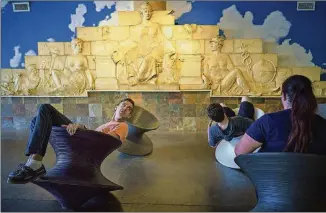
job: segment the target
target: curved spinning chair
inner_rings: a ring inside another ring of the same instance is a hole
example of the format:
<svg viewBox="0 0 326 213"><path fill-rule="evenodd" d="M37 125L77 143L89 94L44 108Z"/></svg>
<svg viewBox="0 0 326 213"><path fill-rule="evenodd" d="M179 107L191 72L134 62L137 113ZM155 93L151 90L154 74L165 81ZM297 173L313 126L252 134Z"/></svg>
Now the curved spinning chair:
<svg viewBox="0 0 326 213"><path fill-rule="evenodd" d="M318 104L318 108L316 114L317 114L326 119L326 104Z"/></svg>
<svg viewBox="0 0 326 213"><path fill-rule="evenodd" d="M118 150L119 151L128 155L143 156L147 155L151 153L153 149L153 145L151 140L145 133L149 131L157 129L159 126L159 122L157 118L153 114L146 110L138 106L135 106L131 118L127 119L128 129L128 134L127 139Z"/></svg>
<svg viewBox="0 0 326 213"><path fill-rule="evenodd" d="M56 164L45 176L34 181L33 183L45 189L55 196L61 205L63 209L77 209L89 200L98 197L104 197L108 195L109 191L119 190L123 189L123 187L112 182L105 178L101 172L100 167L104 159L111 153L121 145L121 141L109 135L103 133L90 130L78 130L72 137L68 134L65 128L61 127L52 127L50 142L56 154Z"/></svg>
<svg viewBox="0 0 326 213"><path fill-rule="evenodd" d="M217 161L223 165L227 167L235 169L239 169L239 166L234 162L234 158L236 157L234 150L236 145L240 140L243 137L241 136L234 138L229 142L225 140L222 140L218 145L215 150L215 156ZM264 111L258 108L255 108L254 120L255 119L256 120L265 114ZM240 108L237 108L233 111L237 114L239 109ZM254 153L257 152L261 148L259 148L255 150Z"/></svg>
<svg viewBox="0 0 326 213"><path fill-rule="evenodd" d="M326 211L326 156L322 156L296 153L258 153L254 154L247 154L241 155L235 158L235 161L249 178L255 186L258 202L255 208L250 211L267 211L280 212L278 211L294 212L298 212L302 211L307 212L322 211Z"/></svg>

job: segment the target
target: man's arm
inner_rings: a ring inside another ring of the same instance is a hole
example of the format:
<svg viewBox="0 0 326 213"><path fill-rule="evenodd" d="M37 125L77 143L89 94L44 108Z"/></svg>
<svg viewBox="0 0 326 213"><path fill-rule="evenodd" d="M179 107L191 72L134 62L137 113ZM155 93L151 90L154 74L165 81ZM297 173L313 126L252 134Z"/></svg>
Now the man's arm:
<svg viewBox="0 0 326 213"><path fill-rule="evenodd" d="M100 127L96 128L96 131L102 132L106 134L108 134L122 141L124 141L126 138L128 132L128 128L127 124L123 123L119 124L114 125L116 126L110 126L106 124L101 125Z"/></svg>
<svg viewBox="0 0 326 213"><path fill-rule="evenodd" d="M209 122L207 131L208 133L208 141L209 145L213 148L216 148L219 143L222 139L223 138L217 137L216 138L216 134L213 133L211 127L211 126L213 122L211 119L210 122Z"/></svg>
<svg viewBox="0 0 326 213"><path fill-rule="evenodd" d="M116 132L111 131L106 134L108 134L120 140L120 136L115 133Z"/></svg>
<svg viewBox="0 0 326 213"><path fill-rule="evenodd" d="M210 128L212 124L213 120L210 120L210 121L207 128L208 140L209 145L210 143L210 142L212 139L211 133L210 132ZM214 148L217 146L212 146L210 145L213 149Z"/></svg>
<svg viewBox="0 0 326 213"><path fill-rule="evenodd" d="M116 135L120 141L121 140L123 142L125 141L128 134L128 126L127 124L123 122L124 123L122 123L118 125L112 130L112 134Z"/></svg>

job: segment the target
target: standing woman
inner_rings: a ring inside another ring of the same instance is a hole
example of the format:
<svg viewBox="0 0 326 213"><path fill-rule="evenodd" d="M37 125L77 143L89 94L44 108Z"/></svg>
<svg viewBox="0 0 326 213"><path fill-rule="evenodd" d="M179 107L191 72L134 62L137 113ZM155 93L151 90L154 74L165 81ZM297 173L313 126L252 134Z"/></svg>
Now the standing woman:
<svg viewBox="0 0 326 213"><path fill-rule="evenodd" d="M294 75L285 80L282 85L282 91L281 98L284 110L274 113L266 114L252 124L235 148L236 155L250 153L259 147L261 147L260 152L288 152L309 153L313 154L326 155L326 141L325 137L326 127L326 120L318 115L314 114L317 108L317 102L313 93L312 84L310 80L307 77L299 75Z"/></svg>

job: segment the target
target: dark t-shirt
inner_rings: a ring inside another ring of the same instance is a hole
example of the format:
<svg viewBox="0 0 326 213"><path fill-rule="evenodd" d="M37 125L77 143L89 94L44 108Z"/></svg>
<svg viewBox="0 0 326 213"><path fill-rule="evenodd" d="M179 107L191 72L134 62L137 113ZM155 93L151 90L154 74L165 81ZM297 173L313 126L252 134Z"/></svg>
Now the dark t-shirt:
<svg viewBox="0 0 326 213"><path fill-rule="evenodd" d="M212 126L208 129L209 133L208 131L209 138L208 138L210 146L214 146L223 139L230 141L235 137L237 137L244 134L249 127L253 122L252 120L244 117L238 116L233 117L229 118L229 122L228 127L224 130L221 129L217 124Z"/></svg>
<svg viewBox="0 0 326 213"><path fill-rule="evenodd" d="M259 151L260 152L282 152L284 149L288 140L289 135L291 131L292 126L291 119L291 109L278 112L266 114L254 122L246 132L250 137L259 142L264 143ZM313 130L313 142L309 145L308 149L308 153L310 153L326 155L326 139L325 135L326 131L326 120L319 116L320 115L315 115L315 121L312 128Z"/></svg>

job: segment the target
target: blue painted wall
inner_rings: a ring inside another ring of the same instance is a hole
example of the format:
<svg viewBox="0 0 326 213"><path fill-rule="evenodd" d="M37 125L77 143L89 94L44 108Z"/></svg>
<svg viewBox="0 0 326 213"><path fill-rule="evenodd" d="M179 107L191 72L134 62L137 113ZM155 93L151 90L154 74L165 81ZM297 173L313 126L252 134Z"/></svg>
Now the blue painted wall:
<svg viewBox="0 0 326 213"><path fill-rule="evenodd" d="M1 52L2 50L1 64L2 68L10 68L10 60L14 55L14 47L20 45L20 53L24 54L31 49L37 52L37 42L42 41L47 41L48 38L53 38L57 41L69 41L74 34L68 27L71 21L70 16L75 13L79 4L84 4L87 8L87 12L84 16L85 19L84 26L95 26L108 15L115 11L114 5L110 9L106 8L97 13L95 4L89 1L85 2L30 2L31 12L23 13L14 13L10 2L2 10L2 17L1 21L2 29L2 35ZM299 44L307 50L311 51L313 57L312 62L316 65L326 69L326 2L316 2L316 10L312 12L300 12L296 11L296 2L222 2L193 2L191 11L182 15L177 21L178 24L184 24L188 23L216 25L223 15L223 10L235 4L238 11L243 15L249 10L254 16L253 23L256 25L261 25L269 14L274 11L281 11L286 19L292 24L288 35L280 40L279 44L286 39L291 39L291 41ZM324 74L321 79L326 80L326 75Z"/></svg>

